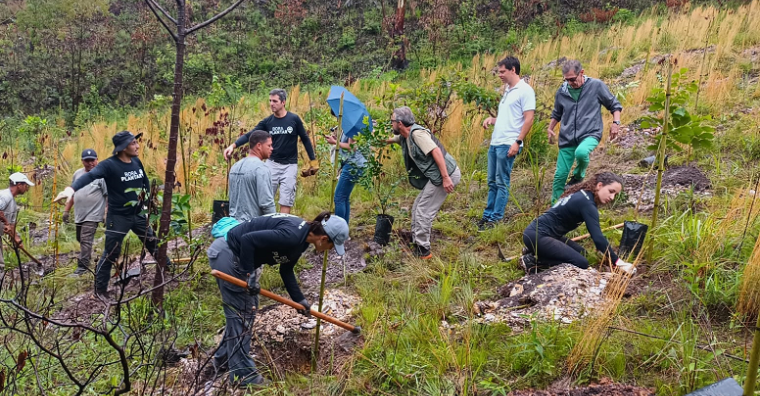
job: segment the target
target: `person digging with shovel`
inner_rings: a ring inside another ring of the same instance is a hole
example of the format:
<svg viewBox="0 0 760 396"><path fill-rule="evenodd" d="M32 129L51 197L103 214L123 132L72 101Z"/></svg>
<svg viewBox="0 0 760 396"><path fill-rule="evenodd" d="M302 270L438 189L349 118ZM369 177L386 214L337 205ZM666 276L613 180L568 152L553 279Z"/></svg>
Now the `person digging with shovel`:
<svg viewBox="0 0 760 396"><path fill-rule="evenodd" d="M314 245L316 252L322 252L334 248L339 255L345 255L344 244L349 235L348 224L341 218L322 211L312 222L293 215L278 213L257 217L241 224L229 217L220 219L212 229L212 235L216 238L207 251L211 268L247 282L248 288L239 287L221 279L216 279L222 298L226 322L223 338L214 356L213 367L216 371L229 371L230 384L242 387L266 385L270 382L259 373L253 360L249 354L252 334L251 329L254 322L260 288L256 270L263 265L279 265L279 273L292 300L305 307L297 312L310 318L310 304L301 291L294 272L294 267L303 253L310 245Z"/></svg>
<svg viewBox="0 0 760 396"><path fill-rule="evenodd" d="M609 242L604 236L600 228L598 206L611 203L622 190L623 182L621 177L610 172L601 172L585 182L573 186L563 194L553 207L532 222L523 233L524 250L519 262L527 274L535 273L539 270L564 263L568 263L587 270L589 262L584 255L587 251L580 245L564 236L576 228L584 222L597 249L610 259L618 269L627 273L635 273L635 266L620 259L612 249Z"/></svg>

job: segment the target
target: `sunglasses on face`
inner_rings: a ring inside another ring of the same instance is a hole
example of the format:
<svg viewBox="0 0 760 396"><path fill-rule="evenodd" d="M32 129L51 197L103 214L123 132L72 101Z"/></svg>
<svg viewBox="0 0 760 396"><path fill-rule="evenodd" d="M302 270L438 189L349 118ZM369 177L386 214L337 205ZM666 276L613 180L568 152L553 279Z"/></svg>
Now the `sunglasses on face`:
<svg viewBox="0 0 760 396"><path fill-rule="evenodd" d="M566 81L569 83L574 83L578 80L577 79L581 77L581 74L579 74L574 77L570 78L565 78L565 82Z"/></svg>

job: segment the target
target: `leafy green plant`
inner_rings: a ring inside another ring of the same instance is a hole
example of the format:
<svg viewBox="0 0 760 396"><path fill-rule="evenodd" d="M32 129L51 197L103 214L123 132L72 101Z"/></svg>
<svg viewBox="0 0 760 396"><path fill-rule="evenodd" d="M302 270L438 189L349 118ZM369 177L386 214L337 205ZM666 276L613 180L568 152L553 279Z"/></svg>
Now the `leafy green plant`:
<svg viewBox="0 0 760 396"><path fill-rule="evenodd" d="M380 121L371 133L367 128L354 138L358 149L366 159L365 169L359 179L359 184L373 195L376 205L376 214L386 215L389 208L396 204L392 200L393 194L398 186L405 178L401 172L395 171L395 167L386 166L385 162L391 159L391 152L396 147L387 145L385 141L390 134L390 121Z"/></svg>
<svg viewBox="0 0 760 396"><path fill-rule="evenodd" d="M683 151L685 145L695 150L707 149L711 148L714 138L714 128L704 123L712 119L710 115L704 116L690 114L686 107L691 100L692 95L696 94L698 87L696 81L685 81L688 68L681 68L678 72L672 73L670 103L667 110L669 116L668 119L666 144L668 148L678 151ZM666 88L662 86L655 86L647 100L650 104L649 111L655 113L666 111ZM647 116L642 119L641 128L656 128L665 129L664 116ZM660 133L655 137L655 143L648 148L656 150L664 134Z"/></svg>
<svg viewBox="0 0 760 396"><path fill-rule="evenodd" d="M191 195L187 194L182 195L178 194L172 194L172 208L170 225L171 229L175 235L181 235L185 230L188 224L187 214L191 208L190 203ZM163 191L159 191L156 195L156 203L151 207L142 209L141 215L149 214L149 222L154 224L154 229L157 229L156 224L160 218L160 212L157 210L162 207L163 201ZM129 188L124 191L127 193L134 192L141 196L144 190L140 188ZM141 201L133 200L126 203L125 206L137 206ZM151 196L147 191L144 195L143 202L151 202Z"/></svg>

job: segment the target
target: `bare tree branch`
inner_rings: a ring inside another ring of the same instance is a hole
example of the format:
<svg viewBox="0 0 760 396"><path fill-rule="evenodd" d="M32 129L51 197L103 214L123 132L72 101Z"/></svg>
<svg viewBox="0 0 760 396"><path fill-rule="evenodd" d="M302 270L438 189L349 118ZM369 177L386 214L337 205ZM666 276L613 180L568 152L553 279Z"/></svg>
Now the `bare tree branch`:
<svg viewBox="0 0 760 396"><path fill-rule="evenodd" d="M176 25L177 24L177 20L170 15L165 9L160 6L156 0L146 0L147 2L152 3L154 7L161 11L163 15L173 23Z"/></svg>
<svg viewBox="0 0 760 396"><path fill-rule="evenodd" d="M189 35L200 29L205 27L213 23L217 20L223 17L244 2L246 0L237 0L236 2L223 11L211 18L206 21L194 26L191 28L187 29L186 33Z"/></svg>
<svg viewBox="0 0 760 396"><path fill-rule="evenodd" d="M177 35L172 31L169 27L159 15L158 13L151 3L151 0L145 0L146 3L156 17L159 21L164 27L174 40L176 42L178 39ZM176 20L174 23L176 24Z"/></svg>

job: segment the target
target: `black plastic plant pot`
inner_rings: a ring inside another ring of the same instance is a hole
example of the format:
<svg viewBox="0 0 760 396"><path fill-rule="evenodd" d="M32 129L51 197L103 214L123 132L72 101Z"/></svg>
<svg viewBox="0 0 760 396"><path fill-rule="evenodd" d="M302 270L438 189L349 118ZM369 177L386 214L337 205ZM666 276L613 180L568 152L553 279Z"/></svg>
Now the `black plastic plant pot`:
<svg viewBox="0 0 760 396"><path fill-rule="evenodd" d="M632 221L625 221L624 228L619 248L619 257L625 257L632 256L631 260L635 259L639 254L647 234L648 226L644 224Z"/></svg>
<svg viewBox="0 0 760 396"><path fill-rule="evenodd" d="M229 217L229 200L213 200L213 207L212 224L216 223L219 220L224 217Z"/></svg>
<svg viewBox="0 0 760 396"><path fill-rule="evenodd" d="M393 222L394 222L394 217L389 215L382 214L378 214L376 220L376 224L374 236L374 241L380 245L384 246L388 244L390 240Z"/></svg>

